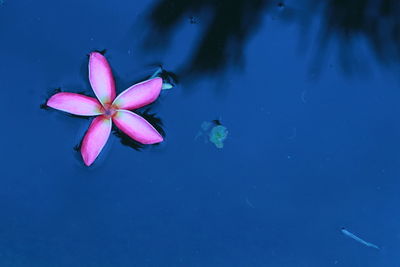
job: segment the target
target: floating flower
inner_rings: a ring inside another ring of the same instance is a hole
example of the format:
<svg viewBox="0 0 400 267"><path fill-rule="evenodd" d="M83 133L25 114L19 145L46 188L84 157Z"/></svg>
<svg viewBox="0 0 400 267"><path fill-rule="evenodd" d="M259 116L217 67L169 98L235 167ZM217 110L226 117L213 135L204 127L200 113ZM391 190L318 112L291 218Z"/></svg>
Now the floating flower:
<svg viewBox="0 0 400 267"><path fill-rule="evenodd" d="M113 123L123 132L131 138L143 144L155 144L163 141L163 138L152 125L143 118L130 110L137 109L147 105L155 101L159 96L163 83L161 78L156 78L150 79L132 86L116 96L115 83L111 69L105 57L101 53L95 52L91 52L89 60L89 78L91 86L97 98L98 99L79 94L66 92L61 92L54 95L47 101L47 106L76 115L85 116L97 116L92 122L82 141L81 148L81 154L85 165L90 166L98 156L105 145L110 135Z"/></svg>

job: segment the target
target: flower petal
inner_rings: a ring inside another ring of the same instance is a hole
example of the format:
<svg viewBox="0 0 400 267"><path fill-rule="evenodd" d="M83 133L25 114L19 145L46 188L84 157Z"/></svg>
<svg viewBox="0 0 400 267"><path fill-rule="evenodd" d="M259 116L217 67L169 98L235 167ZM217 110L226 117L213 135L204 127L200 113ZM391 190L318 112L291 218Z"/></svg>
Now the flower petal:
<svg viewBox="0 0 400 267"><path fill-rule="evenodd" d="M66 92L62 92L54 95L47 101L47 106L76 115L87 116L92 116L102 114L102 107L98 101L94 98L79 94Z"/></svg>
<svg viewBox="0 0 400 267"><path fill-rule="evenodd" d="M114 99L116 95L115 90L115 83L113 75L109 64L107 60L101 53L97 52L90 53L89 66L89 77L90 83L95 94L99 100L103 104L111 104Z"/></svg>
<svg viewBox="0 0 400 267"><path fill-rule="evenodd" d="M93 163L100 153L102 149L105 145L109 137L111 130L112 124L112 120L103 116L97 116L92 122L88 130L83 139L81 147L81 154L85 165L89 166Z"/></svg>
<svg viewBox="0 0 400 267"><path fill-rule="evenodd" d="M133 139L143 144L152 144L162 142L163 138L152 125L140 116L130 111L126 110L118 110L114 116L113 121L118 128Z"/></svg>
<svg viewBox="0 0 400 267"><path fill-rule="evenodd" d="M158 77L133 85L124 91L114 100L113 105L114 106L119 109L129 109L127 110L136 109L145 106L155 101L159 95L162 87L162 79Z"/></svg>

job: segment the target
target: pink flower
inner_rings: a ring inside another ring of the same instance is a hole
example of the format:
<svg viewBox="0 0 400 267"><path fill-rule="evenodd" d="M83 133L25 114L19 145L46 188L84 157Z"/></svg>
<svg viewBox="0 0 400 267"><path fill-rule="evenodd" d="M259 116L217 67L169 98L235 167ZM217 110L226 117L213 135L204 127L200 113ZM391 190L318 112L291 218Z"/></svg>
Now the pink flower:
<svg viewBox="0 0 400 267"><path fill-rule="evenodd" d="M162 86L162 78L154 78L131 86L116 97L115 84L111 69L105 57L101 54L97 52L91 52L89 62L89 80L97 99L83 95L74 93L63 92L55 94L46 102L49 107L73 114L83 116L97 116L92 122L82 141L81 150L82 157L85 165L90 166L98 156L105 145L110 135L113 123L123 132L133 139L143 144L152 144L162 142L163 138L152 125L143 118L129 110L141 108L155 101L159 96Z"/></svg>

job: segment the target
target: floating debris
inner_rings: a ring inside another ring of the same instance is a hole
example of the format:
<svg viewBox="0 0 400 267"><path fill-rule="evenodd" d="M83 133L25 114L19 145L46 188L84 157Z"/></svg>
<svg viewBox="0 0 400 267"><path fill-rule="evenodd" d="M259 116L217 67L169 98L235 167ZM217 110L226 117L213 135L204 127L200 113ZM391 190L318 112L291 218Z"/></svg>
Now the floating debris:
<svg viewBox="0 0 400 267"><path fill-rule="evenodd" d="M177 78L175 74L171 72L169 72L162 68L162 66L159 66L155 72L149 79L160 77L163 79L162 90L167 90L171 89L175 87L177 82Z"/></svg>
<svg viewBox="0 0 400 267"><path fill-rule="evenodd" d="M223 148L224 144L224 142L226 139L228 135L228 131L226 127L222 125L220 121L218 120L214 120L212 121L204 121L201 125L201 131L199 131L195 138L196 139L202 136L206 137L205 141L209 141L213 143L217 148Z"/></svg>
<svg viewBox="0 0 400 267"><path fill-rule="evenodd" d="M245 200L246 204L250 207L254 209L255 209L255 207L246 196Z"/></svg>
<svg viewBox="0 0 400 267"><path fill-rule="evenodd" d="M162 72L163 70L161 66L159 66L155 72L149 79L156 78L154 77L159 77L159 76Z"/></svg>
<svg viewBox="0 0 400 267"><path fill-rule="evenodd" d="M163 83L162 88L162 90L168 90L173 88L173 85L168 83Z"/></svg>
<svg viewBox="0 0 400 267"><path fill-rule="evenodd" d="M360 238L347 230L343 227L341 230L342 233L347 236L364 245L368 247L371 247L379 250L380 248L374 244L368 242Z"/></svg>
<svg viewBox="0 0 400 267"><path fill-rule="evenodd" d="M305 105L307 103L306 99L305 95L306 97L307 90L303 90L305 91L302 91L301 96L301 100Z"/></svg>

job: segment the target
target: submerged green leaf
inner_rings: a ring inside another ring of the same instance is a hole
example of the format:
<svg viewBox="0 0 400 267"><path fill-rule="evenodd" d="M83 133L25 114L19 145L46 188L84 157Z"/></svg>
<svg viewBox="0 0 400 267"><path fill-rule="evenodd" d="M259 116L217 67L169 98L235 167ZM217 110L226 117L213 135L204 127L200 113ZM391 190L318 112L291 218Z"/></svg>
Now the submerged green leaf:
<svg viewBox="0 0 400 267"><path fill-rule="evenodd" d="M217 148L223 148L224 144L223 142L225 141L228 135L228 132L226 127L222 125L218 125L214 127L213 127L210 132L209 135L209 140L213 143L214 143Z"/></svg>

